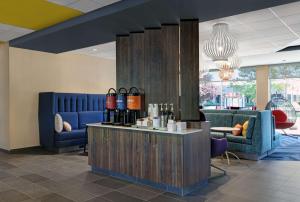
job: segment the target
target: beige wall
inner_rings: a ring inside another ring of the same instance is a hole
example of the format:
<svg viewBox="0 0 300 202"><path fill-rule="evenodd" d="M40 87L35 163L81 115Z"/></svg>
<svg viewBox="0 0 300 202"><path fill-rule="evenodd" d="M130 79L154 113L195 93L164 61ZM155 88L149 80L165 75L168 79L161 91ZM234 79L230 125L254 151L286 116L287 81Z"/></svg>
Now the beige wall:
<svg viewBox="0 0 300 202"><path fill-rule="evenodd" d="M9 115L8 107L9 99L9 68L9 48L7 43L1 43L0 46L0 148L7 149L5 150L9 149L9 137L8 139L9 131L9 121L8 123Z"/></svg>
<svg viewBox="0 0 300 202"><path fill-rule="evenodd" d="M269 72L269 67L267 66L258 66L256 69L256 83L257 87L256 98L256 105L258 110L264 110L269 100L269 80L268 76Z"/></svg>
<svg viewBox="0 0 300 202"><path fill-rule="evenodd" d="M89 56L69 54L58 54L58 55L40 52L14 48L9 48L9 64L10 72L9 77L10 93L9 97L10 101L9 111L10 129L10 149L14 149L35 146L39 145L38 120L38 93L48 91L82 93L105 93L109 87L115 87L116 83L115 79L116 71L114 60L107 60Z"/></svg>

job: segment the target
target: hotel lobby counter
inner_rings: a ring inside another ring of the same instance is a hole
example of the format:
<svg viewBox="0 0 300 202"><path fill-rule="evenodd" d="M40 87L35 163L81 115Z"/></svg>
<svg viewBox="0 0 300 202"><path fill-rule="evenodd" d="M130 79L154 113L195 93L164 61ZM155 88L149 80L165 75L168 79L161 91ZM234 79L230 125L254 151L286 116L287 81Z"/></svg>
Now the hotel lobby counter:
<svg viewBox="0 0 300 202"><path fill-rule="evenodd" d="M132 182L143 184L180 195L185 195L198 188L206 185L210 174L210 145L209 130L206 126L201 129L188 129L182 132L173 132L136 128L95 124L88 124L89 163L94 173L101 173Z"/></svg>
<svg viewBox="0 0 300 202"><path fill-rule="evenodd" d="M120 126L108 125L104 125L100 123L96 123L92 124L87 124L87 126L91 127L96 127L109 128L116 129L131 130L138 131L151 132L160 133L164 133L172 135L184 135L202 131L202 129L189 129L189 128L185 130L180 131L176 131L172 132L165 130L149 129L145 128L127 127Z"/></svg>

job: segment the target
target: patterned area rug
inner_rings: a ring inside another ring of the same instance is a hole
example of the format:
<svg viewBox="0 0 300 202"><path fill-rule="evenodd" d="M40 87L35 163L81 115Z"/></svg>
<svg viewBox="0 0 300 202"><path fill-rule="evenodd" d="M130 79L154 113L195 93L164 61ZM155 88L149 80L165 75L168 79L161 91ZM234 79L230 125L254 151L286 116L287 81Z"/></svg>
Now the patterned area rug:
<svg viewBox="0 0 300 202"><path fill-rule="evenodd" d="M281 139L280 144L275 150L273 153L263 159L264 160L276 160L295 161L300 161L300 138L295 138L286 136L282 136Z"/></svg>

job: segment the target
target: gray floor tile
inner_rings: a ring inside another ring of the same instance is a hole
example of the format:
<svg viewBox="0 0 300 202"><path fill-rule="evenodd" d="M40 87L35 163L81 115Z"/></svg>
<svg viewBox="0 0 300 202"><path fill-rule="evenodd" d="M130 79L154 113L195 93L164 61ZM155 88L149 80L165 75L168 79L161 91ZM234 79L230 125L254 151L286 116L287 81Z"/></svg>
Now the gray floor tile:
<svg viewBox="0 0 300 202"><path fill-rule="evenodd" d="M42 197L38 199L38 201L45 202L73 202L73 201L62 196L58 194L54 193L50 194L49 194Z"/></svg>
<svg viewBox="0 0 300 202"><path fill-rule="evenodd" d="M0 180L6 178L14 176L9 173L5 171L0 171Z"/></svg>
<svg viewBox="0 0 300 202"><path fill-rule="evenodd" d="M111 202L111 200L106 199L102 197L98 197L91 199L85 202Z"/></svg>
<svg viewBox="0 0 300 202"><path fill-rule="evenodd" d="M59 192L57 193L65 197L74 201L79 202L86 201L96 197L96 195L90 193L84 190L76 188L77 189L73 189L73 188L66 191L62 192Z"/></svg>
<svg viewBox="0 0 300 202"><path fill-rule="evenodd" d="M139 184L135 184L135 185L140 187L144 189L155 193L160 194L164 193L165 191L155 188L145 185Z"/></svg>
<svg viewBox="0 0 300 202"><path fill-rule="evenodd" d="M51 192L51 191L35 183L30 183L32 184L28 184L25 186L18 188L19 191L31 197L32 198L39 198L45 195L47 195L53 192Z"/></svg>
<svg viewBox="0 0 300 202"><path fill-rule="evenodd" d="M35 183L37 182L44 181L48 180L48 178L35 174L29 174L27 175L21 176L21 178L23 178L27 180Z"/></svg>
<svg viewBox="0 0 300 202"><path fill-rule="evenodd" d="M181 200L170 197L164 195L160 195L148 201L153 202L181 202L184 200Z"/></svg>
<svg viewBox="0 0 300 202"><path fill-rule="evenodd" d="M51 180L47 180L45 181L37 182L37 184L38 184L47 189L48 189L53 192L57 192L59 193L64 192L72 188L72 186L71 185L67 186Z"/></svg>
<svg viewBox="0 0 300 202"><path fill-rule="evenodd" d="M109 200L113 202L140 202L145 201L131 196L128 196L128 195L115 191L113 192L112 192L102 196L104 198Z"/></svg>
<svg viewBox="0 0 300 202"><path fill-rule="evenodd" d="M202 202L206 200L206 197L201 193L203 192L196 192L189 194L185 196L179 196L175 194L166 192L167 193L162 194L162 196L165 196L171 198L175 200L175 199L179 201L190 202Z"/></svg>
<svg viewBox="0 0 300 202"><path fill-rule="evenodd" d="M12 164L1 161L0 162L0 170L6 170L14 168L16 168L16 166L12 165Z"/></svg>
<svg viewBox="0 0 300 202"><path fill-rule="evenodd" d="M33 183L25 179L18 177L12 176L14 177L10 177L2 179L1 178L1 182L5 184L14 188L15 189L19 189L17 188L23 187L27 185Z"/></svg>
<svg viewBox="0 0 300 202"><path fill-rule="evenodd" d="M0 192L10 190L11 188L11 187L1 182L0 183Z"/></svg>
<svg viewBox="0 0 300 202"><path fill-rule="evenodd" d="M75 188L79 188L78 189L86 191L94 195L98 196L106 194L110 192L114 191L114 189L107 187L91 182L89 183L82 184L75 186Z"/></svg>
<svg viewBox="0 0 300 202"><path fill-rule="evenodd" d="M31 198L26 195L22 193L15 190L8 190L6 191L0 192L0 201L3 202L20 202L26 200Z"/></svg>
<svg viewBox="0 0 300 202"><path fill-rule="evenodd" d="M153 198L154 198L160 194L160 193L153 192L149 190L143 188L143 187L136 185L131 185L118 189L119 192L132 196L138 198L145 200L149 200Z"/></svg>
<svg viewBox="0 0 300 202"><path fill-rule="evenodd" d="M123 187L124 187L130 184L130 183L120 180L112 178L103 178L105 179L101 179L94 182L94 183L98 184L102 186L108 187L113 189L117 189Z"/></svg>
<svg viewBox="0 0 300 202"><path fill-rule="evenodd" d="M77 180L79 180L83 182L91 182L96 181L107 177L109 176L99 174L95 174L89 171L85 172L84 172L78 175L74 176Z"/></svg>
<svg viewBox="0 0 300 202"><path fill-rule="evenodd" d="M287 161L248 161L242 160L241 163L233 162L229 167L226 162L219 159L214 159L213 163L227 170L228 175L222 178L210 180L207 187L197 190L185 197L181 197L145 186L132 184L103 175L97 175L92 173L87 163L87 157L79 155L77 153L52 155L52 154L37 153L33 154L7 154L0 151L0 202L20 201L35 202L48 201L63 202L78 201L101 202L128 201L132 202L146 200L154 202L166 202L170 201L175 202L183 201L192 202L200 202L204 201L211 202L232 202L236 201L247 202L258 201L269 202L293 202L298 201L300 194L300 166L299 162Z"/></svg>

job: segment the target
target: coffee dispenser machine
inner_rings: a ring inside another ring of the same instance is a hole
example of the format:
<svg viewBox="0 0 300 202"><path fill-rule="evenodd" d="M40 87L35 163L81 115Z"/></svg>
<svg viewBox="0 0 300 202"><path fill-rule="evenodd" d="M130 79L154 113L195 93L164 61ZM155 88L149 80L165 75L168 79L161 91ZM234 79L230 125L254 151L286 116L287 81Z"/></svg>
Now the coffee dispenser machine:
<svg viewBox="0 0 300 202"><path fill-rule="evenodd" d="M124 88L120 88L117 95L116 102L117 106L116 107L115 118L116 116L115 124L118 125L125 125L127 122L127 111L126 113L127 107L127 90Z"/></svg>
<svg viewBox="0 0 300 202"><path fill-rule="evenodd" d="M115 122L114 117L114 112L116 109L116 98L117 94L115 89L114 88L110 88L107 94L106 95L106 123L111 123Z"/></svg>
<svg viewBox="0 0 300 202"><path fill-rule="evenodd" d="M136 121L139 117L140 119L141 108L141 104L142 100L141 95L139 91L136 87L131 87L127 96L127 107L128 113L127 111L128 119L128 123L133 125L136 124Z"/></svg>

